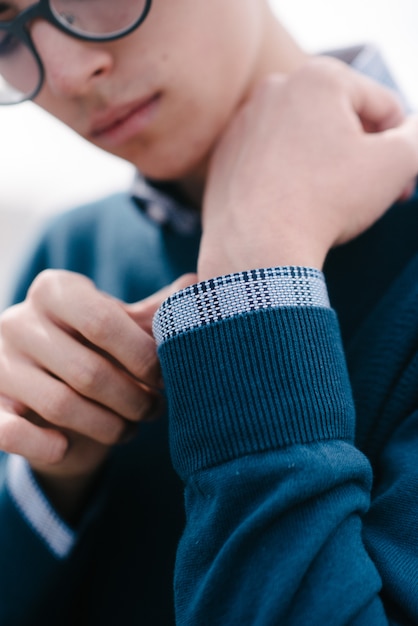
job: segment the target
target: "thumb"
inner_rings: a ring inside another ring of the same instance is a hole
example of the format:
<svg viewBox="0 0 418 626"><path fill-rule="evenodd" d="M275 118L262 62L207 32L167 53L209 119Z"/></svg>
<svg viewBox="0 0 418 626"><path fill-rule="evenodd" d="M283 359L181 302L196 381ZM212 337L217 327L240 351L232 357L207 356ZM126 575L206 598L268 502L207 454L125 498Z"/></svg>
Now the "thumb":
<svg viewBox="0 0 418 626"><path fill-rule="evenodd" d="M184 288L197 282L197 274L190 273L181 276L173 282L145 299L129 305L125 304L123 306L128 315L144 330L152 336L152 323L154 315L163 302L170 296L176 292Z"/></svg>

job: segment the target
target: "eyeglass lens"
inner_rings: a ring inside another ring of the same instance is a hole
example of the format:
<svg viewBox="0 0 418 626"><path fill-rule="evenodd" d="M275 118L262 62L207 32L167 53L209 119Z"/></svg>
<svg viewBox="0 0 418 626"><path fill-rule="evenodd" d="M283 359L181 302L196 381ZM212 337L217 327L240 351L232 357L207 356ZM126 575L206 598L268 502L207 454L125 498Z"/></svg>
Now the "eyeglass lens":
<svg viewBox="0 0 418 626"><path fill-rule="evenodd" d="M125 31L135 24L146 8L146 0L50 0L50 7L56 19L68 29L79 34L89 36L112 36Z"/></svg>
<svg viewBox="0 0 418 626"><path fill-rule="evenodd" d="M25 45L14 35L0 31L0 104L12 104L17 103L32 95L37 89L41 76L41 71L34 55L29 48Z"/></svg>
<svg viewBox="0 0 418 626"><path fill-rule="evenodd" d="M62 25L65 30L78 36L99 40L103 38L121 36L138 23L148 6L147 0L50 0L49 5L54 19ZM42 79L42 70L32 50L16 35L8 31L0 30L0 104L14 104L33 97L39 86ZM15 16L10 12L0 12L0 23L12 20Z"/></svg>

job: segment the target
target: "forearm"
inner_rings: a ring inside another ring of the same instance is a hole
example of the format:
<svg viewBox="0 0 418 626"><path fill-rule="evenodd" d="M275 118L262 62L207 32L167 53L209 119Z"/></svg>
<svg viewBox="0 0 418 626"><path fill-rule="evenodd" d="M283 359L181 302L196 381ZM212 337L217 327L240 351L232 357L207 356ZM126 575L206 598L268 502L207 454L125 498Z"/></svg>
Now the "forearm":
<svg viewBox="0 0 418 626"><path fill-rule="evenodd" d="M263 309L231 316L227 319L207 319L207 323L163 340L159 351L169 398L173 463L186 484L186 505L188 522L178 556L176 586L178 624L240 623L245 624L305 623L313 613L318 623L346 624L356 616L359 623L388 623L379 599L380 581L377 570L363 547L361 517L369 505L371 474L367 460L354 448L354 408L335 314L327 308L292 306L272 307L267 304Z"/></svg>

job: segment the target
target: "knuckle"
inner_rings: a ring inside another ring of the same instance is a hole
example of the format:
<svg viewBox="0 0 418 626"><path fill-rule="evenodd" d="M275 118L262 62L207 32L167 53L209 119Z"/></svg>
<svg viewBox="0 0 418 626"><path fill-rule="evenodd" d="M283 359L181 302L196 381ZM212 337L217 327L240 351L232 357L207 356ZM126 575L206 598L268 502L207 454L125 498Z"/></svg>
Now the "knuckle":
<svg viewBox="0 0 418 626"><path fill-rule="evenodd" d="M112 334L112 330L114 317L114 313L111 306L107 303L102 302L100 307L90 311L88 313L83 321L83 326L81 330L82 334L91 342L96 345L102 345L106 343L108 339Z"/></svg>
<svg viewBox="0 0 418 626"><path fill-rule="evenodd" d="M45 445L43 451L44 462L50 465L56 465L62 462L65 458L67 450L67 446L65 441L61 438L55 437Z"/></svg>
<svg viewBox="0 0 418 626"><path fill-rule="evenodd" d="M39 414L47 421L58 426L67 426L67 416L72 414L73 398L73 391L65 385L56 385L53 391L43 397L38 410Z"/></svg>
<svg viewBox="0 0 418 626"><path fill-rule="evenodd" d="M93 284L91 280L85 276L67 270L55 269L45 269L37 275L28 290L27 299L32 300L36 303L41 305L50 298L61 299L66 296L68 298L72 297L71 288L76 286Z"/></svg>
<svg viewBox="0 0 418 626"><path fill-rule="evenodd" d="M68 381L71 386L83 395L90 396L102 388L105 382L105 369L104 365L100 363L99 358L92 355L92 358L85 358L81 361L74 361L69 365Z"/></svg>
<svg viewBox="0 0 418 626"><path fill-rule="evenodd" d="M83 423L83 434L100 444L106 446L112 446L118 443L124 431L126 422L122 416L111 411L100 409L99 412L95 411L85 415L85 419Z"/></svg>
<svg viewBox="0 0 418 626"><path fill-rule="evenodd" d="M44 299L46 293L48 293L55 284L57 276L58 271L49 269L47 269L38 274L34 280L29 288L28 293L28 298L37 301Z"/></svg>
<svg viewBox="0 0 418 626"><path fill-rule="evenodd" d="M20 322L20 314L23 305L19 304L6 309L0 317L0 336L4 339L13 336L17 333L19 333L19 329L21 329Z"/></svg>

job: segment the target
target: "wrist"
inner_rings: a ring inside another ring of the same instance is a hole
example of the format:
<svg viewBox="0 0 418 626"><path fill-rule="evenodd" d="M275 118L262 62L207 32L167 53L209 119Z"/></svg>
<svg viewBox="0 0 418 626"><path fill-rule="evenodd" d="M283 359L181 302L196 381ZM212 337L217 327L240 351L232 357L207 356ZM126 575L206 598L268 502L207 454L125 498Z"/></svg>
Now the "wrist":
<svg viewBox="0 0 418 626"><path fill-rule="evenodd" d="M322 270L328 251L325 247L317 243L313 245L304 245L300 242L295 246L278 241L274 250L272 246L267 246L263 249L261 245L256 249L252 246L226 246L225 244L221 247L208 245L202 246L198 262L198 280L203 281L218 276L249 271L256 268L293 266L298 267L307 267Z"/></svg>
<svg viewBox="0 0 418 626"><path fill-rule="evenodd" d="M58 464L48 466L31 463L31 469L38 483L51 504L58 514L68 523L73 525L77 524L92 493L96 486L109 453L110 448L94 442L90 442L84 437L78 437L78 446L74 445L64 461ZM73 441L76 437L73 433Z"/></svg>
<svg viewBox="0 0 418 626"><path fill-rule="evenodd" d="M101 472L98 470L88 475L76 476L57 476L38 471L32 467L35 479L50 503L63 520L73 527L77 525L82 515L87 502L95 488Z"/></svg>

